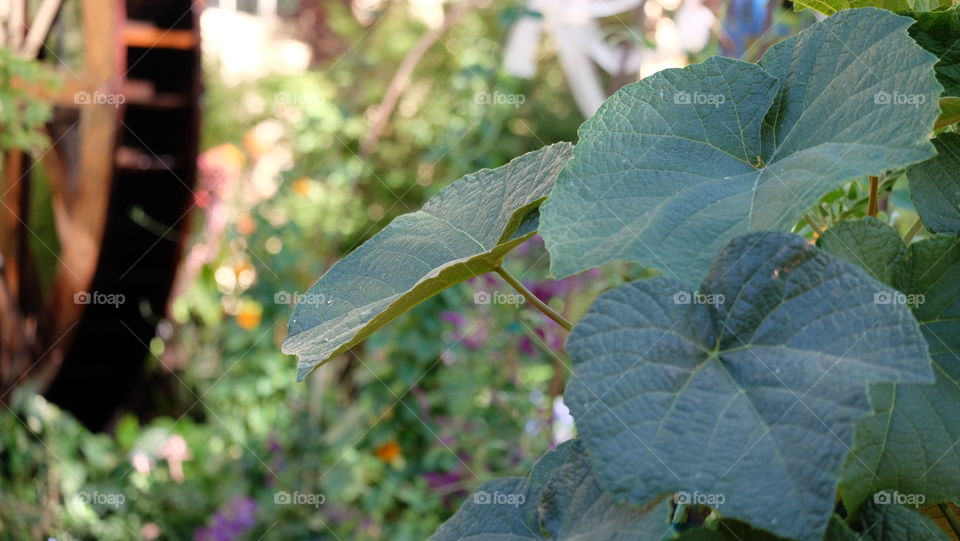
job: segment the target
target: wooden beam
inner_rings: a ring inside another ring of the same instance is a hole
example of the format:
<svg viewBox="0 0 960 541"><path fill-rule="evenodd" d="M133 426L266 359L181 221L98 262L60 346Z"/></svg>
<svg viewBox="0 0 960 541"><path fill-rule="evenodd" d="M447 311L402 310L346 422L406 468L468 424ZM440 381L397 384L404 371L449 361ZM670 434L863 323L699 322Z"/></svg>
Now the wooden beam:
<svg viewBox="0 0 960 541"><path fill-rule="evenodd" d="M159 28L150 23L129 21L124 27L123 34L123 42L130 47L154 48L184 50L192 50L197 44L197 35L191 30L180 30Z"/></svg>

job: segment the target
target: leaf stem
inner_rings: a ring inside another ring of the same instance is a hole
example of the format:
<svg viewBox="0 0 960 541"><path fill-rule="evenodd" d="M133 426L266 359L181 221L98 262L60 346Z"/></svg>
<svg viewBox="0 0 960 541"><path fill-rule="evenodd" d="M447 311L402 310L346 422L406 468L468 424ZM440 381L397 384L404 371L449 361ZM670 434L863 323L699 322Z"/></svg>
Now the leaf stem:
<svg viewBox="0 0 960 541"><path fill-rule="evenodd" d="M554 321L566 330L570 331L574 325L538 298L531 292L516 278L501 266L493 268L506 282L536 308Z"/></svg>
<svg viewBox="0 0 960 541"><path fill-rule="evenodd" d="M878 192L879 186L879 177L875 176L870 176L870 186L868 206L867 215L875 218L878 212L879 204Z"/></svg>
<svg viewBox="0 0 960 541"><path fill-rule="evenodd" d="M956 536L960 538L960 522L948 503L939 503L937 505Z"/></svg>
<svg viewBox="0 0 960 541"><path fill-rule="evenodd" d="M824 231L823 227L808 213L804 215L804 219L806 222L817 235L818 237L823 235Z"/></svg>
<svg viewBox="0 0 960 541"><path fill-rule="evenodd" d="M923 224L919 216L911 226L904 236L904 244L909 245L912 239L921 228Z"/></svg>

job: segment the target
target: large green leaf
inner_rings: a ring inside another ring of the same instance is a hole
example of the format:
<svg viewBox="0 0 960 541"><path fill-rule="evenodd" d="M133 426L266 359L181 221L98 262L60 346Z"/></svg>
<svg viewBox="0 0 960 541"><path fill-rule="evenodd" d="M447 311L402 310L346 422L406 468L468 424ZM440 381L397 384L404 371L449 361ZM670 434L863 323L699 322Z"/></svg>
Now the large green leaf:
<svg viewBox="0 0 960 541"><path fill-rule="evenodd" d="M875 492L882 491L891 499L904 498L928 505L939 502L960 500L960 411L956 406L960 401L960 238L937 236L912 244L908 249L901 289L917 302L914 312L929 345L936 381L932 384L876 384L870 388L870 400L875 412L857 423L853 450L844 467L840 489L847 508L853 512ZM922 495L924 502L918 502L918 495Z"/></svg>
<svg viewBox="0 0 960 541"><path fill-rule="evenodd" d="M873 381L933 381L926 343L910 311L904 305L875 303L876 292L887 288L855 266L818 250L798 236L779 233L754 233L734 239L720 254L697 295L684 294L682 283L663 277L627 284L600 296L571 334L566 345L575 367L565 395L601 484L618 497L640 505L665 492L683 491L717 501L719 512L788 538L820 540L833 509L838 471L847 452L854 421L869 412L866 383Z"/></svg>
<svg viewBox="0 0 960 541"><path fill-rule="evenodd" d="M898 273L902 271L903 260L906 249L899 235L890 227L876 218L868 217L860 220L841 222L827 230L817 241L817 245L825 251L862 267L875 279L887 285L894 285Z"/></svg>
<svg viewBox="0 0 960 541"><path fill-rule="evenodd" d="M611 496L600 488L587 463L580 441L566 442L543 458L535 467L528 478L505 478L484 483L430 539L436 541L478 540L489 541L553 540L558 541L655 541L674 538L669 519L670 502L664 499L647 509L614 502Z"/></svg>
<svg viewBox="0 0 960 541"><path fill-rule="evenodd" d="M443 189L416 212L398 217L379 233L331 267L308 291L290 319L288 337L283 344L284 353L299 355L298 380L302 380L314 368L359 342L396 317L426 299L453 285L496 268L507 252L534 233L533 219L527 219L548 194L571 152L570 144L560 143L524 155L497 169L480 171L464 177Z"/></svg>
<svg viewBox="0 0 960 541"><path fill-rule="evenodd" d="M928 138L938 111L936 101L941 89L931 69L936 59L910 39L906 30L913 20L874 8L843 11L770 48L758 65L718 57L683 69L666 70L619 90L580 128L580 142L541 214L541 231L551 255L553 274L563 276L615 260L635 261L691 284L698 283L715 253L733 237L753 230L790 229L821 195L849 179L915 163L934 155Z"/></svg>
<svg viewBox="0 0 960 541"><path fill-rule="evenodd" d="M960 135L953 133L943 133L933 141L938 153L935 157L908 168L907 173L910 184L911 197L917 212L928 229L934 232L960 235Z"/></svg>

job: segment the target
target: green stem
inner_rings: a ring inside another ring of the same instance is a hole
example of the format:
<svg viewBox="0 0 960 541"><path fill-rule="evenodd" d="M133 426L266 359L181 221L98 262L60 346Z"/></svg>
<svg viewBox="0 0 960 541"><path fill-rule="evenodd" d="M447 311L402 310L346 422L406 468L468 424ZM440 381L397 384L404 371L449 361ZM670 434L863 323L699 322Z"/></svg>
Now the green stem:
<svg viewBox="0 0 960 541"><path fill-rule="evenodd" d="M960 522L948 503L939 503L937 505L956 536L960 539Z"/></svg>
<svg viewBox="0 0 960 541"><path fill-rule="evenodd" d="M823 227L808 213L804 215L805 221L818 236L822 236L824 232Z"/></svg>
<svg viewBox="0 0 960 541"><path fill-rule="evenodd" d="M493 268L503 279L537 309L557 323L567 331L572 329L573 325L561 315L539 299L531 292L518 280L501 266Z"/></svg>
<svg viewBox="0 0 960 541"><path fill-rule="evenodd" d="M904 237L904 244L909 245L912 239L921 228L922 226L922 222L919 217L918 217L908 230Z"/></svg>
<svg viewBox="0 0 960 541"><path fill-rule="evenodd" d="M879 202L878 194L879 184L879 177L875 176L870 176L870 186L868 206L867 215L875 218L878 212Z"/></svg>

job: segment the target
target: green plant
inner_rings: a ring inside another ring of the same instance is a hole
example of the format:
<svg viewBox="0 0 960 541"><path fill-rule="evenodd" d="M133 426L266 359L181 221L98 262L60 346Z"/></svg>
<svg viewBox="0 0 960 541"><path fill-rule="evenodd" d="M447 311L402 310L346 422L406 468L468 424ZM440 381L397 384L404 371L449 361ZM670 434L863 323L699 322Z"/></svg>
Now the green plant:
<svg viewBox="0 0 960 541"><path fill-rule="evenodd" d="M41 128L50 116L52 108L49 104L33 96L27 86L32 85L51 87L57 82L48 73L42 70L39 62L20 58L11 49L0 49L0 151L21 150L29 152L38 152L48 143L46 136L41 132Z"/></svg>
<svg viewBox="0 0 960 541"><path fill-rule="evenodd" d="M573 373L564 393L581 437L546 455L528 477L487 482L435 535L434 539L819 539L946 539L927 517L892 503L924 506L960 500L956 381L960 370L960 239L955 134L943 133L930 143L934 130L953 130L949 112L952 66L942 38L960 39L954 9L902 17L884 9L843 10L769 49L757 64L716 58L682 69L664 71L620 90L583 126L575 149L559 143L525 155L500 168L470 175L437 194L421 211L401 217L322 276L293 313L283 351L299 355L299 379L423 300L470 277L495 270L531 304L568 330L572 324L505 271L501 262L512 247L539 227L558 277L621 260L637 263L662 275L626 284L601 295L572 329L566 343ZM902 236L877 217L900 178L907 178L918 213L933 234L915 242L919 221ZM860 183L868 186L865 204L826 213L840 199L857 202Z"/></svg>

